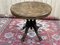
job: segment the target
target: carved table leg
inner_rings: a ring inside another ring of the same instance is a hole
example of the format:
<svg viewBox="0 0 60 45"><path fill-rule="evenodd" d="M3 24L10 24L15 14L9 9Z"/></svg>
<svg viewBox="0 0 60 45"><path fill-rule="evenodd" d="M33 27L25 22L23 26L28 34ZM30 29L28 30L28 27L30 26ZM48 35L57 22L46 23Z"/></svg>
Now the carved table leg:
<svg viewBox="0 0 60 45"><path fill-rule="evenodd" d="M35 20L29 19L27 19L27 21L24 27L22 28L25 29L25 32L21 40L24 41L25 38L28 32L29 27L31 30L33 27L36 34L40 41L43 39L38 35L38 28L39 28L36 24L36 20L34 19Z"/></svg>

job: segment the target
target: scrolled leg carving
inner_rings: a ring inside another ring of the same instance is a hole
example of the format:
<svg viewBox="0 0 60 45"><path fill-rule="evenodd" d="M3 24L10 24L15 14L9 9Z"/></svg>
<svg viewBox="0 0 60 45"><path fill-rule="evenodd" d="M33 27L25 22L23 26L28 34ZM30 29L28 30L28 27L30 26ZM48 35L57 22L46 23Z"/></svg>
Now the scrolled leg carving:
<svg viewBox="0 0 60 45"><path fill-rule="evenodd" d="M25 32L21 40L21 41L25 41L24 40L28 32L29 27L30 29L34 28L34 30L39 40L41 41L42 39L38 34L38 28L39 28L36 24L36 20L35 19L31 20L33 19L27 19L27 21L24 27L22 28L25 29Z"/></svg>

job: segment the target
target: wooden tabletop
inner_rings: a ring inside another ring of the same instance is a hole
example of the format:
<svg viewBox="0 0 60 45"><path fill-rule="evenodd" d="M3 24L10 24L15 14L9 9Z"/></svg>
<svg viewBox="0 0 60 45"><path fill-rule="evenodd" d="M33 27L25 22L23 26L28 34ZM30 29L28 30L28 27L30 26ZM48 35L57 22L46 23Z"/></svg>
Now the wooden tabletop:
<svg viewBox="0 0 60 45"><path fill-rule="evenodd" d="M52 9L51 6L45 3L39 2L20 2L22 3L17 3L13 5L12 5L10 9L12 14L17 17L20 18L38 18L36 19L40 18L43 18L49 15L50 14Z"/></svg>

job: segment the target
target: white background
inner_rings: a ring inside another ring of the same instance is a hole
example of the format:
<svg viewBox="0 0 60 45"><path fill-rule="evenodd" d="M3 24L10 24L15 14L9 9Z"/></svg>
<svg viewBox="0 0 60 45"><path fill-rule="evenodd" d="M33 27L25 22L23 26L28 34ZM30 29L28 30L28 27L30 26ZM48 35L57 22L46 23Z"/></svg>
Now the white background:
<svg viewBox="0 0 60 45"><path fill-rule="evenodd" d="M0 14L9 14L7 15L11 14L10 11L10 9L11 5L19 2L30 1L38 1L50 4L52 7L52 13L49 15L54 16L60 18L60 0L0 0Z"/></svg>

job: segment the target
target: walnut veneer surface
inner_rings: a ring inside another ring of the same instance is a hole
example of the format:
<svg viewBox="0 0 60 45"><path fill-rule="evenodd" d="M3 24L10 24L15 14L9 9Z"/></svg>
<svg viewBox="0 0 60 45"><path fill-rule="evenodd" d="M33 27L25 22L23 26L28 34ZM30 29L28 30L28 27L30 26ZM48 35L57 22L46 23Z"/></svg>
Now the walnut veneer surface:
<svg viewBox="0 0 60 45"><path fill-rule="evenodd" d="M22 18L37 18L37 19L46 17L47 16L50 14L52 9L51 6L45 3L41 2L20 2L22 3L17 3L13 5L12 5L10 9L12 14L17 17Z"/></svg>

